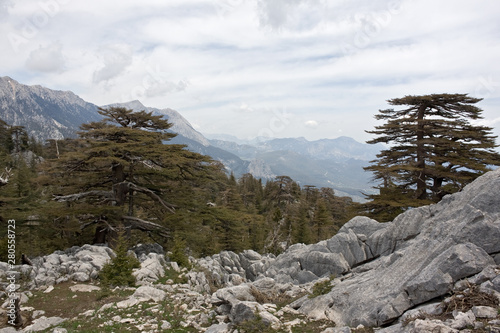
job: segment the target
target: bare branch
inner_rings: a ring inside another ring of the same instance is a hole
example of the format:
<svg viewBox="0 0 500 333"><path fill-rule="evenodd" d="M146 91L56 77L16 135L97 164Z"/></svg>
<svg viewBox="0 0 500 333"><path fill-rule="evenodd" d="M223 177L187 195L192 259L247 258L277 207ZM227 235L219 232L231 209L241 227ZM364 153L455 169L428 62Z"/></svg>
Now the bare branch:
<svg viewBox="0 0 500 333"><path fill-rule="evenodd" d="M0 186L4 186L8 184L9 177L13 175L12 171L11 173L12 168L9 168L5 167L5 172L2 172L1 176L0 174Z"/></svg>
<svg viewBox="0 0 500 333"><path fill-rule="evenodd" d="M169 235L169 230L164 227L158 224L153 222L140 219L135 217L129 216L123 216L123 220L129 224L132 228L137 229L143 231L152 231L156 232L162 236L164 237L168 237Z"/></svg>
<svg viewBox="0 0 500 333"><path fill-rule="evenodd" d="M115 197L112 191L104 191L94 190L92 191L84 192L67 195L61 196L54 196L53 200L60 202L67 202L80 200L81 198L90 197L102 197L107 198L113 200Z"/></svg>
<svg viewBox="0 0 500 333"><path fill-rule="evenodd" d="M143 193L147 195L154 200L158 202L169 211L172 213L175 213L175 206L169 203L168 203L161 198L155 193L151 190L144 187L140 187L130 182L128 184L129 188L135 191Z"/></svg>
<svg viewBox="0 0 500 333"><path fill-rule="evenodd" d="M107 220L106 220L102 218L98 218L90 222L85 223L80 226L80 230L83 230L91 225L101 223L106 224L109 230L114 231L116 231L116 228L110 225Z"/></svg>

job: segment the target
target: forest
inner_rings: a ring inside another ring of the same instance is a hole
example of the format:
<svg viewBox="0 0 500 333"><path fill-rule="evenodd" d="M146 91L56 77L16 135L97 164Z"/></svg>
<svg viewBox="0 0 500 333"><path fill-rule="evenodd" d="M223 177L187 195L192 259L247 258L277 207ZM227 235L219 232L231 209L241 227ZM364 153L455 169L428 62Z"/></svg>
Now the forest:
<svg viewBox="0 0 500 333"><path fill-rule="evenodd" d="M264 182L248 173L239 178L227 173L223 165L209 157L187 150L185 146L168 142L176 135L168 129L173 125L161 116L143 111L137 112L121 107L99 108L103 120L82 124L77 138L39 142L30 137L22 126L12 126L0 120L0 218L3 226L10 220L16 220L16 256L35 257L77 245L90 244L113 244L119 235L125 235L130 245L141 243L158 243L178 258L190 256L203 257L225 250L239 252L249 248L262 253L279 254L294 243L314 243L331 237L355 215L366 215L381 222L390 221L400 213L412 208L437 202L448 194L456 192L500 162L491 128L473 124L471 120L481 119L482 110L474 105L481 100L462 94L433 94L388 100L389 104L406 108L382 110L374 117L386 123L368 132L377 136L369 142L389 144L365 170L373 173L379 194L367 196L367 203L354 203L350 197L338 197L332 189L297 183L285 174ZM0 239L0 261L7 261L7 236Z"/></svg>
<svg viewBox="0 0 500 333"><path fill-rule="evenodd" d="M307 185L301 187L289 177L284 175L266 182L247 174L238 179L225 172L223 165L205 156L188 151L185 146L169 144L169 139L176 135L166 131L171 125L160 116L118 108L100 111L106 120L82 125L78 139L49 140L43 144L29 137L23 127L0 123L0 165L3 183L0 187L0 198L2 226L7 220L16 219L17 256L35 257L74 246L89 243L112 243L118 231L125 230L130 244L147 243L158 243L168 250L181 251L185 254L198 257L210 255L224 250L239 251L246 249L278 254L294 243L313 243L333 236L343 224L355 215L356 204L348 197L338 197L331 188L319 188ZM0 261L6 261L7 238L2 238Z"/></svg>

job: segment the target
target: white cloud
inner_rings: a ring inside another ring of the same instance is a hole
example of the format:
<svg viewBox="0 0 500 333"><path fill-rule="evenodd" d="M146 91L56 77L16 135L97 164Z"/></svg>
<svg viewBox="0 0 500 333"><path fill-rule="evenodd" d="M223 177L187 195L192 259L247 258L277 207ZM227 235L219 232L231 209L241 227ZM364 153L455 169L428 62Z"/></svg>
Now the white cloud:
<svg viewBox="0 0 500 333"><path fill-rule="evenodd" d="M62 45L57 42L44 47L41 46L37 49L31 52L26 62L26 66L31 70L42 72L59 72L63 70L65 61L62 51Z"/></svg>
<svg viewBox="0 0 500 333"><path fill-rule="evenodd" d="M102 1L90 0L83 2L53 0L61 5L46 23L29 36L23 35L26 23L43 11L38 0L10 1L0 0L0 27L6 36L14 32L24 38L15 53L7 38L0 39L0 61L5 69L3 73L27 84L41 84L56 89L72 90L86 99L100 105L139 98L147 106L176 109L190 121L198 124L201 131L222 132L250 138L267 129L279 136L306 136L310 139L336 136L340 131L361 141L368 139L365 130L373 129L376 111L388 107L386 100L410 94L461 92L484 98L485 122L497 118L500 101L500 69L497 64L500 53L498 18L500 14L500 2L485 2L480 5L471 0L414 1L410 0L286 0L171 0L164 2L153 0ZM284 109L291 114L286 123L277 123L275 111ZM305 125L314 119L319 125L313 129ZM6 11L5 3L14 5Z"/></svg>
<svg viewBox="0 0 500 333"><path fill-rule="evenodd" d="M94 72L93 77L93 83L99 83L103 81L108 81L122 74L127 67L132 64L132 56L133 54L131 45L121 44L115 44L113 45L103 46L98 52L99 56L102 58L103 66Z"/></svg>
<svg viewBox="0 0 500 333"><path fill-rule="evenodd" d="M304 124L306 127L314 129L318 127L319 125L319 123L317 121L313 120L309 120L304 123Z"/></svg>

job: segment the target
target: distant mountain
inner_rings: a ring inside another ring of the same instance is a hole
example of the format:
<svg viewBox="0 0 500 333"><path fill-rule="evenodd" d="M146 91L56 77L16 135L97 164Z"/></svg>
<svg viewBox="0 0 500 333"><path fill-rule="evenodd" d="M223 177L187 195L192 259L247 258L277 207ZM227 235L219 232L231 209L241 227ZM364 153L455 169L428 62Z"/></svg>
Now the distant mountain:
<svg viewBox="0 0 500 333"><path fill-rule="evenodd" d="M370 184L372 174L364 171L363 167L368 165L370 160L373 160L383 147L379 145L371 145L360 143L349 137L340 137L335 139L325 139L314 141L309 141L304 138L284 138L265 141L260 140L253 144L242 144L221 140L210 140L211 144L239 156L243 159L250 160L249 170L254 176L266 179L274 178L278 175L286 175L303 185L313 185L319 187L331 187L335 189L338 195L345 195L350 196L357 201L363 201L362 193L373 193Z"/></svg>
<svg viewBox="0 0 500 333"><path fill-rule="evenodd" d="M272 139L265 141L257 141L252 144L247 143L239 144L230 141L218 140L210 140L210 144L229 151L243 158L254 158L258 154L263 152L282 151L292 151L302 155L316 159L343 161L351 159L366 160L366 161L373 160L383 147L380 145L371 145L360 143L349 137L344 136L334 139L324 139L313 141L309 141L304 138L286 138Z"/></svg>
<svg viewBox="0 0 500 333"><path fill-rule="evenodd" d="M247 172L249 163L248 161L244 161L236 155L230 152L212 145L200 132L196 131L188 121L180 114L176 111L171 109L160 109L144 106L140 101L134 101L130 102L112 104L107 106L119 106L138 111L144 110L156 114L164 115L173 125L170 130L178 135L168 142L175 144L183 144L187 145L189 150L205 155L207 155L224 164L228 172L232 172L236 175L239 176Z"/></svg>
<svg viewBox="0 0 500 333"><path fill-rule="evenodd" d="M75 137L80 124L101 119L101 117L97 112L97 106L91 103L85 101L69 91L58 91L49 89L38 85L32 86L23 85L9 77L0 77L0 118L12 125L25 127L29 135L34 137L39 140L56 139L62 139L66 137Z"/></svg>
<svg viewBox="0 0 500 333"><path fill-rule="evenodd" d="M371 175L363 170L380 150L381 146L364 144L347 137L309 141L303 138L288 138L280 139L258 138L251 140L242 140L226 135L210 135L210 140L194 129L186 119L176 111L168 108L162 109L147 107L137 100L125 103L113 104L105 106L122 106L137 111L144 110L165 116L173 125L171 130L178 134L170 143L185 144L192 151L207 155L223 163L228 172L233 172L236 177L249 173L264 180L272 179L280 175L286 175L303 185L313 185L319 187L331 187L340 195L348 195L358 201L362 201L361 192L371 193L370 179ZM80 125L87 122L101 120L102 116L97 113L98 106L85 101L70 91L58 91L38 86L23 85L9 77L0 77L0 118L13 125L23 125L29 134L40 140L75 137Z"/></svg>

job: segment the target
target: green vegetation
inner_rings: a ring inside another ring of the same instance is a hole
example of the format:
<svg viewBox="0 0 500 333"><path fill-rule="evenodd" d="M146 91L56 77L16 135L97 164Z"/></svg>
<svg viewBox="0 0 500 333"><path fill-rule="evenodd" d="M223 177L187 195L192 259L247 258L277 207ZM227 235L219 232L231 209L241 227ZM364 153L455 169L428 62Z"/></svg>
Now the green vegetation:
<svg viewBox="0 0 500 333"><path fill-rule="evenodd" d="M238 179L225 173L222 165L208 157L186 150L184 146L168 142L176 135L168 130L172 125L161 116L114 107L99 110L104 120L82 125L77 139L50 140L42 144L30 138L22 127L9 125L0 120L0 220L16 219L16 253L34 257L82 244L116 243L118 225L126 228L126 238L132 243L160 243L181 266L189 267L189 256L201 257L227 250L238 252L246 249L278 254L294 243L312 244L331 237L352 217L363 214L387 221L406 209L441 200L443 195L457 191L487 170L489 165L500 165L500 155L494 152L495 143L488 127L473 125L469 120L479 119L482 110L473 105L480 100L460 94L413 96L390 100L389 104L410 106L402 110L382 110L376 118L387 122L368 132L378 136L368 143L382 142L390 144L366 170L374 172L375 179L381 182L379 194L368 196L369 202L360 206L347 197L338 197L332 189L299 184L284 174L264 183L247 173ZM7 261L7 239L3 233L0 242L0 260Z"/></svg>
<svg viewBox="0 0 500 333"><path fill-rule="evenodd" d="M461 190L464 186L489 170L489 165L500 165L500 154L494 151L495 146L495 137L491 135L492 128L475 124L471 121L481 119L482 110L474 105L482 99L469 97L465 94L434 94L421 96L409 96L388 100L389 104L407 107L400 110L389 109L380 111L375 118L386 122L369 132L378 136L367 143L384 143L389 145L388 149L383 150L366 170L374 173L374 179L382 183L377 188L381 193L367 196L371 200L365 207L368 214L380 220L389 221L408 208L421 206L437 202L446 195Z"/></svg>
<svg viewBox="0 0 500 333"><path fill-rule="evenodd" d="M332 290L333 286L331 283L335 277L336 276L330 275L329 279L318 282L314 284L311 294L307 297L312 298L314 298L323 295L327 294Z"/></svg>
<svg viewBox="0 0 500 333"><path fill-rule="evenodd" d="M99 278L103 286L107 288L114 286L135 286L135 278L132 274L134 268L140 268L140 262L134 257L128 255L128 245L123 233L119 233L117 241L114 250L116 255L109 263L105 264L99 273Z"/></svg>
<svg viewBox="0 0 500 333"><path fill-rule="evenodd" d="M241 323L237 326L238 331L242 333L276 333L280 332L274 329L266 322L261 317L257 315L254 319L245 321Z"/></svg>
<svg viewBox="0 0 500 333"><path fill-rule="evenodd" d="M113 246L116 241L118 226L124 226L129 244L155 242L161 244L181 266L189 267L189 256L207 256L224 250L239 251L251 249L261 252L281 253L285 247L297 242L312 243L331 237L347 221L356 214L355 205L350 198L337 197L332 189L309 186L302 188L288 176L281 176L265 183L247 173L239 179L225 173L222 165L205 156L188 151L184 146L168 143L175 135L167 130L172 126L160 116L119 108L99 109L104 120L82 125L77 139L49 140L43 145L29 138L22 127L12 127L4 122L0 122L0 171L7 182L2 183L0 195L1 220L16 219L17 253L33 257L79 245L97 243L107 243ZM0 260L6 260L7 238L1 237L0 242Z"/></svg>

